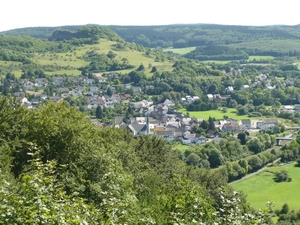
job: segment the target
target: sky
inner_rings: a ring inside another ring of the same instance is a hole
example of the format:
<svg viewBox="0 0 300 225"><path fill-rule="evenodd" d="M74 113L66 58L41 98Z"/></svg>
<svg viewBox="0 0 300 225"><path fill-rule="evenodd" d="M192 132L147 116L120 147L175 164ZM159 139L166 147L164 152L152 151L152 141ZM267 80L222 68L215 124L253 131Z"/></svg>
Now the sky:
<svg viewBox="0 0 300 225"><path fill-rule="evenodd" d="M150 0L57 0L2 0L0 6L0 31L26 27L49 26L78 25L90 24L109 25L157 25L180 24L190 24L203 23L233 25L252 25L256 26L271 25L295 25L300 24L299 8L296 0L253 0L249 1L243 0Z"/></svg>

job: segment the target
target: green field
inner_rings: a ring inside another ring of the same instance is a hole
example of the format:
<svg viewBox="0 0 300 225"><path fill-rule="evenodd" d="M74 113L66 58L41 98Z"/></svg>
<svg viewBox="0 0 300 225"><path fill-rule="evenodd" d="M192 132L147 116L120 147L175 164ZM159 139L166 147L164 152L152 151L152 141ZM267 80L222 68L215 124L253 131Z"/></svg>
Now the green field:
<svg viewBox="0 0 300 225"><path fill-rule="evenodd" d="M300 197L299 193L300 179L300 167L295 167L295 163L287 165L283 166L271 167L258 174L253 176L248 179L236 183L230 184L234 189L238 191L243 191L247 196L247 200L251 206L257 209L265 208L266 203L269 201L274 203L276 209L281 209L286 202L289 206L290 210L295 209L300 209ZM268 171L277 172L283 170L287 170L289 175L293 180L290 182L282 182L278 183L273 180L274 174Z"/></svg>
<svg viewBox="0 0 300 225"><path fill-rule="evenodd" d="M182 152L183 153L191 146L187 145L184 145L180 143L177 143L173 146L172 147L173 150L178 150Z"/></svg>
<svg viewBox="0 0 300 225"><path fill-rule="evenodd" d="M222 64L226 64L231 62L233 61L227 60L209 60L205 61L200 61L204 63L209 63Z"/></svg>
<svg viewBox="0 0 300 225"><path fill-rule="evenodd" d="M184 48L167 48L163 50L166 51L170 51L177 54L183 55L188 53L196 49L196 47L188 47Z"/></svg>
<svg viewBox="0 0 300 225"><path fill-rule="evenodd" d="M194 117L200 119L208 119L209 117L213 117L216 119L222 119L225 117L223 116L228 116L230 118L237 119L235 120L248 119L260 119L264 117L257 118L259 117L248 117L248 115L238 115L234 112L236 112L236 109L232 108L227 108L227 112L225 114L220 108L219 110L201 111L189 111L190 117ZM178 111L184 114L187 114L187 110L185 109L181 109Z"/></svg>
<svg viewBox="0 0 300 225"><path fill-rule="evenodd" d="M248 62L249 61L251 61L255 59L258 60L270 60L274 59L274 56L262 56L256 55L254 56L249 56Z"/></svg>

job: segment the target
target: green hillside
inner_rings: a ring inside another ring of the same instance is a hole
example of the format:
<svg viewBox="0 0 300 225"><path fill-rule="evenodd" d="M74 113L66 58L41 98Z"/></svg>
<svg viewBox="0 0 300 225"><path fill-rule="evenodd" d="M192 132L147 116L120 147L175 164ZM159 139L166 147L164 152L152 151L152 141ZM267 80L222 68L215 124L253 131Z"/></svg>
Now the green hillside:
<svg viewBox="0 0 300 225"><path fill-rule="evenodd" d="M238 191L242 191L247 195L247 199L252 206L257 209L260 208L264 208L266 203L269 201L275 203L275 209L280 209L286 203L289 205L290 209L298 210L300 207L300 197L298 194L298 190L300 181L299 176L300 168L295 166L295 163L289 165L273 167L269 168L258 174L246 180L235 183L231 185L234 189ZM275 172L279 172L282 170L286 170L291 178L292 178L292 182L275 182L274 179L275 175L274 174Z"/></svg>
<svg viewBox="0 0 300 225"><path fill-rule="evenodd" d="M51 37L47 40L39 39L31 37L7 36L0 36L0 61L1 69L0 74L4 75L9 71L14 73L17 77L21 74L22 70L26 64L35 64L39 66L44 70L46 74L53 75L55 74L60 75L64 74L71 75L80 75L83 68L91 72L118 71L121 73L130 71L138 67L142 64L148 69L148 65L154 66L159 70L163 70L170 71L172 63L169 61L156 60L159 55L164 55L163 51L148 51L146 54L146 49L141 46L134 43L128 43L121 39L117 34L106 27L94 26L84 26L79 28L77 32L58 30L54 31ZM93 68L89 65L94 62L98 62L103 61L102 66L98 65ZM150 70L145 70L146 74L150 75ZM111 56L107 56L109 52ZM93 58L90 57L93 53Z"/></svg>

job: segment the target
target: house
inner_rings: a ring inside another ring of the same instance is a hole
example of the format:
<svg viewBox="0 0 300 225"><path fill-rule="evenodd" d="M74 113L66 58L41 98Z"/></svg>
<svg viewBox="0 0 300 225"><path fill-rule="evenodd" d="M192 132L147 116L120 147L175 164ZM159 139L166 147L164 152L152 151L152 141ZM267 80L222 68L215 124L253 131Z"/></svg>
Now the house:
<svg viewBox="0 0 300 225"><path fill-rule="evenodd" d="M295 111L300 111L300 104L295 104L294 107Z"/></svg>
<svg viewBox="0 0 300 225"><path fill-rule="evenodd" d="M45 78L37 78L35 81L35 86L38 87L43 88L41 87L46 87L48 82L49 81Z"/></svg>
<svg viewBox="0 0 300 225"><path fill-rule="evenodd" d="M182 98L181 98L180 102L182 103L186 102L186 98L184 97Z"/></svg>
<svg viewBox="0 0 300 225"><path fill-rule="evenodd" d="M243 84L242 89L247 89L251 87L248 85L244 85Z"/></svg>
<svg viewBox="0 0 300 225"><path fill-rule="evenodd" d="M264 123L265 125L268 124L274 124L276 127L279 123L280 122L276 119L266 119L263 121L263 125Z"/></svg>
<svg viewBox="0 0 300 225"><path fill-rule="evenodd" d="M31 99L31 101L30 101L32 105L37 105L41 102L40 101L39 99Z"/></svg>
<svg viewBox="0 0 300 225"><path fill-rule="evenodd" d="M53 77L53 83L52 81L53 85L58 86L63 86L64 84L64 78L59 76L57 77Z"/></svg>
<svg viewBox="0 0 300 225"><path fill-rule="evenodd" d="M228 86L226 89L226 91L230 93L234 91L234 88L232 86Z"/></svg>
<svg viewBox="0 0 300 225"><path fill-rule="evenodd" d="M213 97L213 101L216 102L221 102L222 100L222 98L220 94L214 94Z"/></svg>
<svg viewBox="0 0 300 225"><path fill-rule="evenodd" d="M244 126L248 129L251 129L251 120L249 119L243 119L240 121L240 125Z"/></svg>
<svg viewBox="0 0 300 225"><path fill-rule="evenodd" d="M120 127L123 127L124 128L134 135L144 135L148 133L149 131L149 125L145 124L140 124L136 122L133 122L129 124L130 125L125 124Z"/></svg>
<svg viewBox="0 0 300 225"><path fill-rule="evenodd" d="M130 89L131 88L131 84L124 84L124 89Z"/></svg>
<svg viewBox="0 0 300 225"><path fill-rule="evenodd" d="M174 103L174 102L168 99L167 99L162 103L165 105L169 107L176 105Z"/></svg>
<svg viewBox="0 0 300 225"><path fill-rule="evenodd" d="M95 86L92 86L89 88L91 92L95 93L99 92L99 87Z"/></svg>
<svg viewBox="0 0 300 225"><path fill-rule="evenodd" d="M90 85L95 83L95 80L93 79L84 79L83 82L85 84Z"/></svg>
<svg viewBox="0 0 300 225"><path fill-rule="evenodd" d="M261 130L268 131L274 131L276 126L275 124L264 124L261 126Z"/></svg>
<svg viewBox="0 0 300 225"><path fill-rule="evenodd" d="M115 79L119 79L119 77L117 73L113 72L111 72L108 76L108 78L112 80Z"/></svg>
<svg viewBox="0 0 300 225"><path fill-rule="evenodd" d="M63 87L61 88L57 88L57 93L62 94L70 93L69 92L69 88Z"/></svg>
<svg viewBox="0 0 300 225"><path fill-rule="evenodd" d="M295 109L293 107L289 105L285 105L284 107L283 105L283 111L290 111Z"/></svg>
<svg viewBox="0 0 300 225"><path fill-rule="evenodd" d="M174 132L171 130L167 130L163 131L157 131L155 134L160 137L161 137L167 141L170 142L174 140Z"/></svg>
<svg viewBox="0 0 300 225"><path fill-rule="evenodd" d="M23 92L15 92L12 94L16 97L25 97L25 93Z"/></svg>
<svg viewBox="0 0 300 225"><path fill-rule="evenodd" d="M186 101L190 104L194 102L194 101L193 97L189 96L186 96Z"/></svg>
<svg viewBox="0 0 300 225"><path fill-rule="evenodd" d="M207 94L208 99L209 101L213 101L214 97L212 94Z"/></svg>
<svg viewBox="0 0 300 225"><path fill-rule="evenodd" d="M103 77L101 74L97 73L98 74L94 74L94 75L100 84L101 83L106 83L107 79L108 78Z"/></svg>
<svg viewBox="0 0 300 225"><path fill-rule="evenodd" d="M74 91L77 93L82 94L84 90L85 89L81 86L77 86Z"/></svg>
<svg viewBox="0 0 300 225"><path fill-rule="evenodd" d="M200 98L197 96L193 96L192 99L193 97L193 102L198 101L200 101Z"/></svg>
<svg viewBox="0 0 300 225"><path fill-rule="evenodd" d="M241 131L241 127L236 123L230 122L231 123L227 123L222 126L222 131L226 131L224 132L230 131L237 132Z"/></svg>
<svg viewBox="0 0 300 225"><path fill-rule="evenodd" d="M43 100L47 99L48 96L44 94L40 94L36 97L38 97L38 99Z"/></svg>
<svg viewBox="0 0 300 225"><path fill-rule="evenodd" d="M115 126L115 127L119 128L125 123L123 121L124 117L122 116L118 116L120 117L116 117L114 122Z"/></svg>
<svg viewBox="0 0 300 225"><path fill-rule="evenodd" d="M141 87L137 86L139 87L133 87L134 94L135 93L140 93L142 91Z"/></svg>
<svg viewBox="0 0 300 225"><path fill-rule="evenodd" d="M26 89L30 89L34 87L35 86L34 83L30 82L31 81L26 81L25 83L24 81L23 88Z"/></svg>

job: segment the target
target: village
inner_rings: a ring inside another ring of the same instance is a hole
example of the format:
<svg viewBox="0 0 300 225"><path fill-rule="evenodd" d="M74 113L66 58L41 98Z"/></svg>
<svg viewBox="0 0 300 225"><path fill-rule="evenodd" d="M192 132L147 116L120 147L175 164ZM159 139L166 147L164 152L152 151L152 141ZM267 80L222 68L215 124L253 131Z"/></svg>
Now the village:
<svg viewBox="0 0 300 225"><path fill-rule="evenodd" d="M154 89L154 85L147 85L143 87L138 86L134 86L130 83L121 85L124 95L119 94L115 86L111 85L119 78L117 73L112 73L104 75L97 73L92 77L82 76L74 77L54 76L50 78L36 78L34 82L27 79L9 80L10 88L19 87L20 91L14 92L13 95L20 100L23 106L29 108L34 108L47 99L58 103L64 99L69 98L84 97L86 104L84 109L95 109L99 106L102 108L114 108L116 104L128 104L138 112L140 116L125 121L123 116L119 116L115 118L114 123L108 125L126 129L134 135L144 135L149 134L156 135L161 137L169 142L176 141L186 145L198 143L205 143L210 140L219 138L219 132L225 132L236 133L248 131L256 131L272 132L278 127L279 123L278 119L253 120L247 119L243 119L239 121L232 118L214 121L214 129L207 129L205 133L200 134L193 131L193 126L202 124L203 118L191 118L179 112L174 109L175 103L168 99L158 104L154 104L151 99L145 99L138 101L133 97L148 89ZM230 95L234 90L231 85L226 88L227 95L213 94L207 94L208 101L217 103L230 98ZM180 103L183 104L187 103L190 104L199 100L199 96L186 96L181 98ZM300 103L293 106L283 106L282 110L289 112L296 112L300 111ZM253 86L264 80L268 81L266 88L272 89L273 87L267 79L268 75L263 74L258 77ZM51 85L54 91L50 95L47 95L45 89ZM26 93L34 93L40 93L28 99ZM93 123L98 126L102 126L97 119L92 119ZM242 89L249 88L249 85L243 85Z"/></svg>

